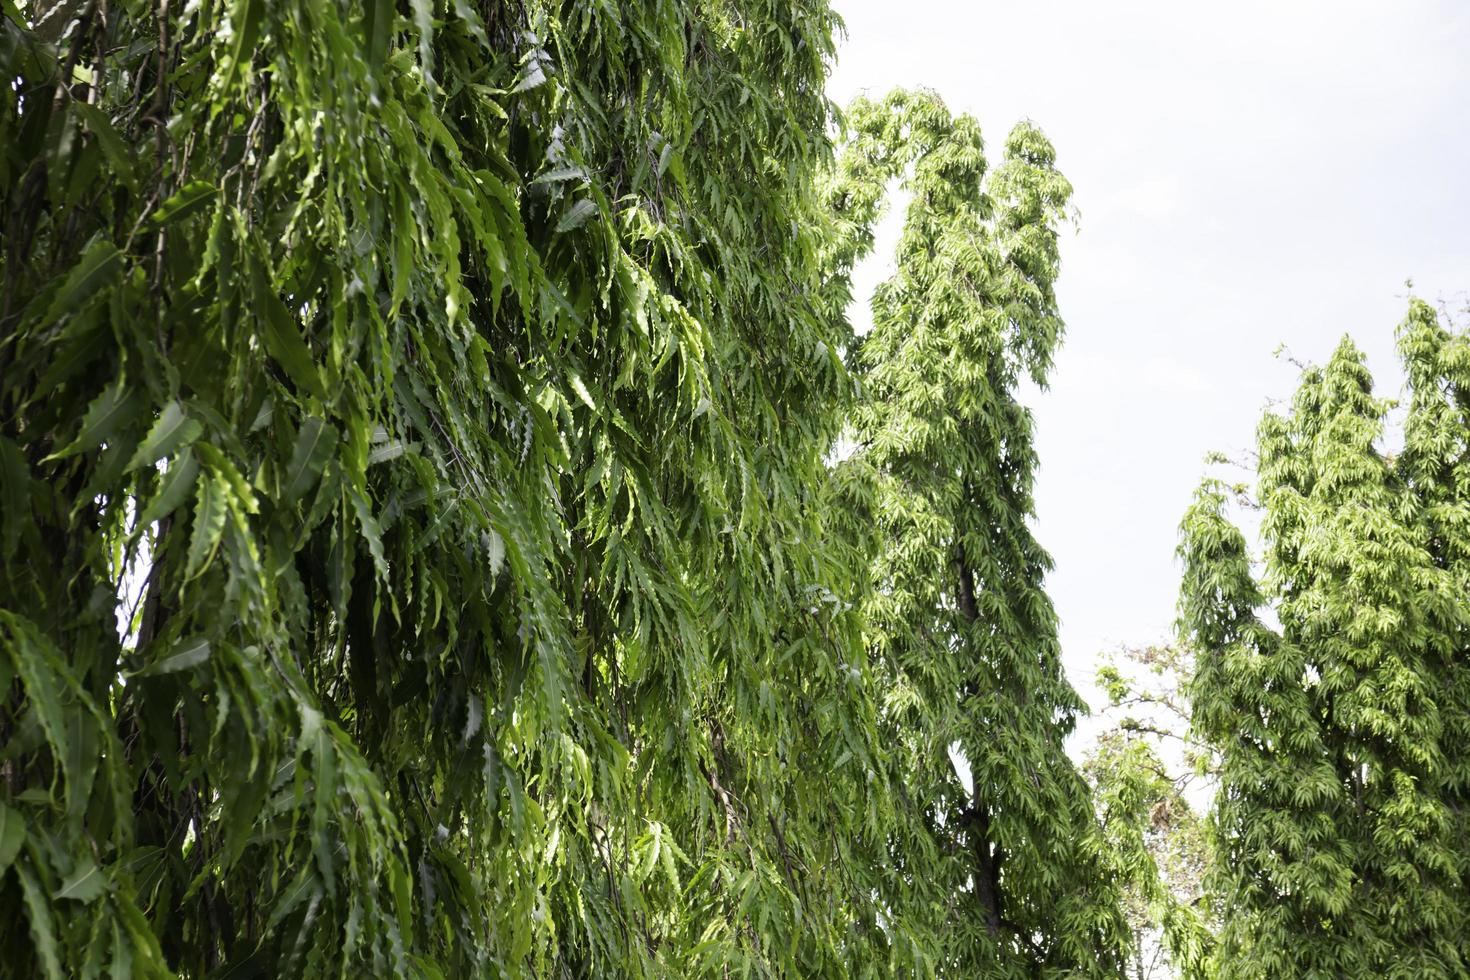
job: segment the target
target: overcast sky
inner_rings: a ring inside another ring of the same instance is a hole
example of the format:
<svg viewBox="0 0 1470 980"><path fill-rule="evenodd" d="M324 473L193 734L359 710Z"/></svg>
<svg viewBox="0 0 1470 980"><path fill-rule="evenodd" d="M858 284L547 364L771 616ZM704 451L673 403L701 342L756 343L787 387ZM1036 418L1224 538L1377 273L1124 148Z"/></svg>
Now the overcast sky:
<svg viewBox="0 0 1470 980"><path fill-rule="evenodd" d="M1096 706L1090 672L1098 650L1122 643L1145 643L1169 636L1177 587L1176 528L1211 449L1237 454L1253 446L1255 426L1269 399L1290 397L1297 371L1273 352L1283 343L1298 360L1325 361L1345 331L1367 352L1382 393L1397 393L1401 381L1391 346L1412 277L1416 294L1463 308L1470 285L1470 2L1240 0L1223 6L1163 2L894 0L834 0L848 28L829 90L842 105L861 90L879 96L894 86L927 86L979 120L995 158L1012 123L1030 117L1054 140L1061 168L1075 184L1081 229L1065 239L1059 297L1069 329L1049 391L1032 399L1039 431L1038 534L1057 562L1049 587L1059 610L1068 675ZM882 270L872 262L862 272L870 287Z"/></svg>

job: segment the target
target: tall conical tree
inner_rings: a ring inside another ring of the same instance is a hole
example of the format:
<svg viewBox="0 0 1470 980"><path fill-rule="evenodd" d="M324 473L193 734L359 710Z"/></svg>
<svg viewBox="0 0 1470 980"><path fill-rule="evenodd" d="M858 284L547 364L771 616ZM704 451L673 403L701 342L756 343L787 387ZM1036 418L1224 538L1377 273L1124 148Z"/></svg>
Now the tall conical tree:
<svg viewBox="0 0 1470 980"><path fill-rule="evenodd" d="M1460 394L1445 377L1464 341L1439 329L1428 309L1416 303L1402 336L1414 392L1407 427L1409 452L1394 460L1379 449L1388 403L1375 398L1362 356L1346 338L1324 369L1307 370L1288 415L1267 414L1260 428L1260 491L1266 554L1264 587L1251 578L1244 538L1224 518L1225 496L1218 487L1204 489L1184 522L1182 626L1200 654L1193 694L1197 727L1221 752L1221 784L1215 812L1217 902L1225 917L1220 956L1224 976L1463 976L1470 905L1464 862L1465 628L1464 573L1454 565L1468 486L1453 479L1464 445L1445 423ZM1269 605L1280 620L1279 631L1262 624L1259 610Z"/></svg>
<svg viewBox="0 0 1470 980"><path fill-rule="evenodd" d="M1071 186L1055 169L1053 148L1035 127L1022 123L1006 138L1004 163L988 176L979 128L968 116L953 116L932 93L899 91L879 103L859 101L847 113L853 134L834 196L859 251L872 243L865 230L889 181L899 177L912 195L896 260L897 272L874 293L874 329L851 354L865 394L852 429L857 449L840 474L853 498L854 521L871 535L873 590L865 605L875 668L885 689L883 723L894 748L910 827L893 841L893 880L882 895L892 911L939 927L930 937L939 973L958 976L1115 975L1127 940L1116 888L1103 871L1097 823L1087 786L1062 748L1081 703L1061 673L1055 615L1042 583L1050 562L1029 531L1036 462L1029 415L1015 391L1023 375L1044 386L1062 326L1052 288L1058 269L1057 227L1066 218ZM974 784L968 788L950 759L958 752Z"/></svg>

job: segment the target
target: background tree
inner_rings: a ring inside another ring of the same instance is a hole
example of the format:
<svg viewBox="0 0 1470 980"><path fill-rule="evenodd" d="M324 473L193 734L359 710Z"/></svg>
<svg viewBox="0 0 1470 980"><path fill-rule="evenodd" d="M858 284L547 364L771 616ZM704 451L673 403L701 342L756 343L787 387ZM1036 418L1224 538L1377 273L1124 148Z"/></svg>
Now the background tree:
<svg viewBox="0 0 1470 980"><path fill-rule="evenodd" d="M1057 230L1066 217L1071 187L1055 168L1051 143L1031 124L1018 125L1006 138L1003 163L989 175L976 121L951 114L932 93L897 91L881 102L858 100L847 113L852 134L830 194L840 221L852 222L844 244L856 255L871 247L870 220L894 179L912 193L892 278L878 286L873 299L874 329L850 353L864 393L852 423L856 450L838 474L850 501L851 520L872 554L872 585L864 604L871 655L881 688L883 737L893 748L907 824L891 841L891 880L881 893L886 912L934 927L924 936L940 973L960 976L1117 975L1128 939L1115 885L1105 875L1103 845L1087 786L1062 748L1081 703L1061 673L1054 612L1042 586L1049 559L1030 533L1034 460L1030 415L1015 394L1023 375L1044 386L1062 327L1052 288L1058 269ZM965 779L950 759L956 752L970 772Z"/></svg>
<svg viewBox="0 0 1470 980"><path fill-rule="evenodd" d="M1126 975L1136 978L1212 976L1213 919L1203 885L1210 857L1206 825L1194 805L1208 791L1214 768L1213 754L1191 737L1188 686L1193 674L1193 659L1183 647L1171 646L1126 648L1105 656L1096 678L1107 696L1106 727L1085 759L1084 770L1092 784L1114 871L1123 883L1125 911L1133 937Z"/></svg>
<svg viewBox="0 0 1470 980"><path fill-rule="evenodd" d="M1470 341L1446 328L1429 306L1415 300L1398 336L1410 388L1404 452L1395 457L1380 450L1388 402L1374 398L1363 358L1346 338L1325 368L1308 368L1288 414L1267 414L1260 427L1259 498L1266 551L1264 581L1254 579L1243 536L1223 516L1228 492L1216 483L1202 488L1182 527L1182 627L1200 654L1193 692L1196 727L1219 750L1221 783L1214 815L1215 857L1212 885L1224 917L1220 967L1223 976L1460 976L1470 969L1470 881L1466 850L1467 623L1465 554L1470 424ZM1262 620L1268 606L1280 621L1279 630Z"/></svg>

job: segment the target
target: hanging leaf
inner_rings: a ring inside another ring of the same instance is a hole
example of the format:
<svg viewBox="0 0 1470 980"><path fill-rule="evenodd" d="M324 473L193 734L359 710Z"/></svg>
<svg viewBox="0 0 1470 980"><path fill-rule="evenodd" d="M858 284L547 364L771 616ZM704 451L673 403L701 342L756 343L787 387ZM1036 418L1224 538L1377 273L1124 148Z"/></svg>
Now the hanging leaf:
<svg viewBox="0 0 1470 980"><path fill-rule="evenodd" d="M85 248L78 263L59 288L43 319L50 324L66 315L77 311L100 290L107 286L122 269L122 255L113 243L99 236L93 239Z"/></svg>
<svg viewBox="0 0 1470 980"><path fill-rule="evenodd" d="M203 428L200 422L187 416L182 406L175 400L165 406L147 435L138 447L127 466L128 472L147 466L191 443L202 434Z"/></svg>
<svg viewBox="0 0 1470 980"><path fill-rule="evenodd" d="M63 882L54 897L59 900L71 900L85 903L93 901L102 895L108 888L109 880L104 872L89 858L78 863L76 869Z"/></svg>
<svg viewBox="0 0 1470 980"><path fill-rule="evenodd" d="M289 504L301 499L318 480L328 460L332 458L338 441L337 431L322 419L309 416L301 425L282 483L282 501Z"/></svg>
<svg viewBox="0 0 1470 980"><path fill-rule="evenodd" d="M135 181L133 153L105 113L95 106L85 102L75 101L69 104L70 111L79 114L87 128L97 140L112 172L119 181L131 187Z"/></svg>
<svg viewBox="0 0 1470 980"><path fill-rule="evenodd" d="M15 869L20 883L31 934L45 974L51 980L63 980L64 975L60 960L60 954L51 907L32 870L24 863L19 863Z"/></svg>
<svg viewBox="0 0 1470 980"><path fill-rule="evenodd" d="M14 861L26 836L26 824L19 812L8 807L4 803L0 803L0 879L2 879L6 871Z"/></svg>
<svg viewBox="0 0 1470 980"><path fill-rule="evenodd" d="M597 212L597 205L592 200L584 198L576 201L566 212L556 226L556 231L560 233L576 229L582 226L591 216Z"/></svg>
<svg viewBox="0 0 1470 980"><path fill-rule="evenodd" d="M138 392L128 387L120 378L114 385L106 389L93 400L82 420L80 431L74 440L61 450L45 458L47 462L68 457L97 448L143 413L143 400Z"/></svg>
<svg viewBox="0 0 1470 980"><path fill-rule="evenodd" d="M170 651L168 655L131 674L132 677L145 677L184 671L200 665L209 659L212 645L205 639L198 636L179 641Z"/></svg>
<svg viewBox="0 0 1470 980"><path fill-rule="evenodd" d="M259 264L253 264L253 297L255 307L259 312L266 349L285 371L288 377L303 391L318 397L325 397L325 390L310 350L302 338L299 324L267 281Z"/></svg>
<svg viewBox="0 0 1470 980"><path fill-rule="evenodd" d="M193 527L185 567L185 579L192 579L207 566L217 547L224 527L228 489L216 478L206 474L197 484L197 488Z"/></svg>
<svg viewBox="0 0 1470 980"><path fill-rule="evenodd" d="M160 204L149 220L154 227L160 228L169 226L201 212L218 198L218 189L212 184L201 181L194 181L187 184Z"/></svg>
<svg viewBox="0 0 1470 980"><path fill-rule="evenodd" d="M140 529L145 529L172 513L187 500L194 490L199 471L199 465L192 452L187 450L172 461L162 480L161 486L149 501L138 520L137 525Z"/></svg>

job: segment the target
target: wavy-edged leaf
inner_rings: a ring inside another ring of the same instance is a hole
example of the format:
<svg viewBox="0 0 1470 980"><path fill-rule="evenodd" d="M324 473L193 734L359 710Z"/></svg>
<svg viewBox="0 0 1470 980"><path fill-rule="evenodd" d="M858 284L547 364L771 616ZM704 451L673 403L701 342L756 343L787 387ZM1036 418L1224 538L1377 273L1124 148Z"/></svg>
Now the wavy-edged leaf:
<svg viewBox="0 0 1470 980"><path fill-rule="evenodd" d="M199 464L192 451L186 450L173 461L164 475L159 489L149 500L137 523L138 528L143 529L171 514L188 499L195 486L199 471Z"/></svg>
<svg viewBox="0 0 1470 980"><path fill-rule="evenodd" d="M576 201L566 212L556 226L556 232L561 233L576 229L582 226L598 209L595 202L587 198L583 198Z"/></svg>
<svg viewBox="0 0 1470 980"><path fill-rule="evenodd" d="M120 378L92 401L83 417L78 435L69 445L47 457L47 461L57 460L94 449L110 439L118 430L138 417L143 412L143 399L139 392L128 386L125 380Z"/></svg>
<svg viewBox="0 0 1470 980"><path fill-rule="evenodd" d="M15 859L26 837L26 823L20 812L11 808L0 802L0 881Z"/></svg>
<svg viewBox="0 0 1470 980"><path fill-rule="evenodd" d="M390 0L368 0L363 5L363 21L366 61L370 68L375 70L381 67L386 59L392 36L396 15L396 4Z"/></svg>
<svg viewBox="0 0 1470 980"><path fill-rule="evenodd" d="M133 152L117 131L110 118L98 107L82 101L74 100L69 103L69 108L80 116L87 128L97 140L115 177L131 188L135 181Z"/></svg>
<svg viewBox="0 0 1470 980"><path fill-rule="evenodd" d="M303 338L297 319L287 308L267 279L259 263L252 263L253 269L252 283L254 304L261 321L263 337L267 351L281 366L289 377L300 389L319 397L325 397L324 386L310 350Z"/></svg>
<svg viewBox="0 0 1470 980"><path fill-rule="evenodd" d="M202 434L203 426L199 421L188 416L183 407L178 401L170 401L163 409L127 465L127 470L131 471L149 465L191 443Z"/></svg>
<svg viewBox="0 0 1470 980"><path fill-rule="evenodd" d="M418 443L406 443L400 440L390 440L374 447L368 455L367 466L371 466L398 458L407 452L416 449Z"/></svg>
<svg viewBox="0 0 1470 980"><path fill-rule="evenodd" d="M190 637L181 640L172 647L168 655L129 676L144 677L173 673L193 668L207 661L211 653L211 643L203 637Z"/></svg>
<svg viewBox="0 0 1470 980"><path fill-rule="evenodd" d="M282 483L282 500L289 504L301 499L318 480L327 462L332 456L338 442L338 431L323 419L309 416L301 424Z"/></svg>
<svg viewBox="0 0 1470 980"><path fill-rule="evenodd" d="M266 0L235 0L230 9L230 19L234 32L233 44L223 82L226 89L230 88L254 55L262 25Z"/></svg>
<svg viewBox="0 0 1470 980"><path fill-rule="evenodd" d="M71 737L64 702L64 690L69 687L60 655L51 642L30 620L8 610L0 609L0 622L8 636L6 647L46 739L65 776L70 783Z"/></svg>
<svg viewBox="0 0 1470 980"><path fill-rule="evenodd" d="M533 60L527 66L522 75L512 90L517 93L522 93L538 87L548 81L547 76L539 60Z"/></svg>
<svg viewBox="0 0 1470 980"><path fill-rule="evenodd" d="M360 532L366 542L379 578L386 584L389 577L389 568L383 548L381 527L371 510L369 501L365 494L354 487L348 487L348 495L357 518Z"/></svg>
<svg viewBox="0 0 1470 980"><path fill-rule="evenodd" d="M25 860L16 863L15 867L27 913L29 927L42 966L48 978L61 980L64 976L59 956L59 950L51 905L33 870Z"/></svg>
<svg viewBox="0 0 1470 980"><path fill-rule="evenodd" d="M548 170L535 177L532 182L533 185L549 184L570 181L584 181L588 178L586 171L581 167L556 167Z"/></svg>
<svg viewBox="0 0 1470 980"><path fill-rule="evenodd" d="M178 222L203 211L218 198L219 190L214 184L198 180L189 182L160 204L150 217L148 222L155 228L162 228Z"/></svg>
<svg viewBox="0 0 1470 980"><path fill-rule="evenodd" d="M107 890L110 883L108 875L89 857L80 862L70 875L65 879L54 895L55 900L69 900L87 903L94 901Z"/></svg>
<svg viewBox="0 0 1470 980"><path fill-rule="evenodd" d="M68 775L66 791L67 817L78 823L87 812L100 759L99 729L91 712L85 703L74 701L66 706L66 721L68 733L67 751L69 755L64 767Z"/></svg>
<svg viewBox="0 0 1470 980"><path fill-rule="evenodd" d="M108 285L123 267L122 255L113 243L104 238L97 237L85 248L78 263L70 272L53 299L45 316L46 322L53 322L65 315L74 312L101 289Z"/></svg>
<svg viewBox="0 0 1470 980"><path fill-rule="evenodd" d="M426 81L432 89L433 83L433 53L434 5L433 0L410 0L414 24L419 36L418 43L420 66Z"/></svg>
<svg viewBox="0 0 1470 980"><path fill-rule="evenodd" d="M597 411L597 405L590 391L580 375L574 373L569 376L569 383L575 393L578 397L586 406L594 411Z"/></svg>
<svg viewBox="0 0 1470 980"><path fill-rule="evenodd" d="M218 545L224 527L228 489L211 473L198 481L194 514L194 522L185 567L185 580L195 578L208 563Z"/></svg>
<svg viewBox="0 0 1470 980"><path fill-rule="evenodd" d="M466 28L472 37L483 46L488 48L490 44L483 21L473 5L467 0L452 0L452 6L456 16L465 23Z"/></svg>

